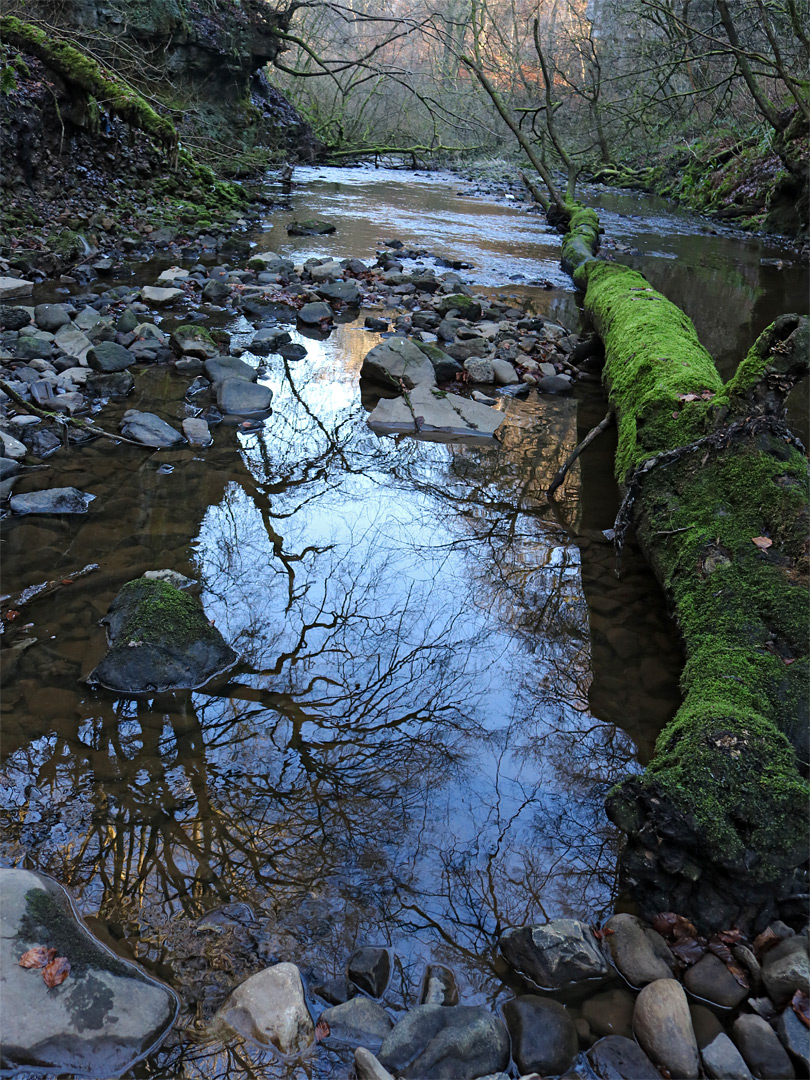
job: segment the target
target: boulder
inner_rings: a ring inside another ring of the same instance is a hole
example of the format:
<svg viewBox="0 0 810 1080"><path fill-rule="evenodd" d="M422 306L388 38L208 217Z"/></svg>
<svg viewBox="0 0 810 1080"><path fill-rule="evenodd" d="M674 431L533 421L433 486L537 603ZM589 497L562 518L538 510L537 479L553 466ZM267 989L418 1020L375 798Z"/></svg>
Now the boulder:
<svg viewBox="0 0 810 1080"><path fill-rule="evenodd" d="M96 1076L118 1076L128 1071L145 1052L156 1047L171 1030L178 1008L173 992L132 964L117 957L93 937L76 913L63 887L44 875L20 869L0 869L0 995L3 1001L2 1058L5 1069ZM65 980L49 989L43 966L19 966L26 953L32 962L44 959L40 954L30 954L31 949L53 950L55 964L63 957L69 966Z"/></svg>
<svg viewBox="0 0 810 1080"><path fill-rule="evenodd" d="M293 267L293 261L269 251L256 253L252 255L248 262L248 266L252 269L262 272L277 273L283 271L292 271Z"/></svg>
<svg viewBox="0 0 810 1080"><path fill-rule="evenodd" d="M764 955L762 966L762 978L768 994L776 1004L780 1005L791 998L796 990L801 990L806 994L810 993L810 956L808 952L808 940L806 935L802 934L787 938L774 946Z"/></svg>
<svg viewBox="0 0 810 1080"><path fill-rule="evenodd" d="M351 984L345 976L328 979L314 987L314 993L332 1005L344 1004L358 993L357 988Z"/></svg>
<svg viewBox="0 0 810 1080"><path fill-rule="evenodd" d="M39 514L82 514L87 512L88 506L95 496L72 487L59 487L11 496L9 503L11 510L18 515Z"/></svg>
<svg viewBox="0 0 810 1080"><path fill-rule="evenodd" d="M632 1039L632 1020L635 1003L635 997L626 990L617 988L599 993L585 1001L581 1007L582 1016L588 1023L592 1031L598 1036L616 1035Z"/></svg>
<svg viewBox="0 0 810 1080"><path fill-rule="evenodd" d="M189 444L193 446L206 447L213 442L208 423L200 417L187 417L182 422L182 427L183 433Z"/></svg>
<svg viewBox="0 0 810 1080"><path fill-rule="evenodd" d="M470 382L474 383L491 384L495 382L495 373L493 361L489 359L476 357L470 357L464 361L464 369ZM453 346L447 346L448 350L453 348Z"/></svg>
<svg viewBox="0 0 810 1080"><path fill-rule="evenodd" d="M633 987L640 988L655 980L673 977L674 958L663 937L635 916L623 912L611 917L605 925L606 934L604 940L609 948L612 960L621 974Z"/></svg>
<svg viewBox="0 0 810 1080"><path fill-rule="evenodd" d="M556 394L565 394L570 392L573 387L573 380L566 375L555 375L551 376L545 376L537 380L537 388L542 392Z"/></svg>
<svg viewBox="0 0 810 1080"><path fill-rule="evenodd" d="M343 268L342 263L338 260L327 260L326 262L306 267L311 281L315 283L323 283L342 278Z"/></svg>
<svg viewBox="0 0 810 1080"><path fill-rule="evenodd" d="M513 384L520 381L516 370L512 364L505 360L496 358L491 361L494 375L494 382L498 385L504 386Z"/></svg>
<svg viewBox="0 0 810 1080"><path fill-rule="evenodd" d="M22 461L28 452L26 445L10 433L0 429L0 444L3 456L18 461Z"/></svg>
<svg viewBox="0 0 810 1080"><path fill-rule="evenodd" d="M107 628L108 652L86 679L88 684L126 693L140 693L197 688L234 666L238 657L207 618L200 602L194 597L159 579L139 578L125 584L114 599L102 623Z"/></svg>
<svg viewBox="0 0 810 1080"><path fill-rule="evenodd" d="M589 1065L599 1080L656 1080L660 1074L644 1051L632 1039L616 1035L609 1035L597 1041L588 1051L586 1056Z"/></svg>
<svg viewBox="0 0 810 1080"><path fill-rule="evenodd" d="M287 234L291 236L301 236L324 235L332 234L337 230L334 225L324 221L316 219L303 219L305 220L291 222L286 227Z"/></svg>
<svg viewBox="0 0 810 1080"><path fill-rule="evenodd" d="M0 302L15 298L27 296L33 292L33 283L27 280L5 276L0 276Z"/></svg>
<svg viewBox="0 0 810 1080"><path fill-rule="evenodd" d="M582 983L598 983L610 978L610 967L601 952L589 926L576 920L556 919L544 924L514 928L506 931L500 938L499 949L504 958L517 974L540 989L560 990Z"/></svg>
<svg viewBox="0 0 810 1080"><path fill-rule="evenodd" d="M221 304L230 297L231 291L231 286L226 282L214 279L209 279L203 288L202 293L202 299L215 304Z"/></svg>
<svg viewBox="0 0 810 1080"><path fill-rule="evenodd" d="M294 361L302 359L307 355L307 348L299 343L288 342L277 346L278 355L287 360Z"/></svg>
<svg viewBox="0 0 810 1080"><path fill-rule="evenodd" d="M332 309L329 304L323 301L318 301L304 304L298 313L298 319L302 324L309 325L317 325L326 320L332 321L333 315Z"/></svg>
<svg viewBox="0 0 810 1080"><path fill-rule="evenodd" d="M387 949L379 947L362 947L354 952L347 963L347 976L353 984L373 997L378 999L384 993L390 979L391 971L391 961L390 954Z"/></svg>
<svg viewBox="0 0 810 1080"><path fill-rule="evenodd" d="M255 382L257 378L257 370L249 364L235 357L219 355L205 361L204 366L205 375L215 384L229 379L240 379Z"/></svg>
<svg viewBox="0 0 810 1080"><path fill-rule="evenodd" d="M0 328L11 331L18 331L30 324L31 320L29 312L23 308L0 304Z"/></svg>
<svg viewBox="0 0 810 1080"><path fill-rule="evenodd" d="M40 329L50 332L56 332L61 326L70 324L70 315L64 305L58 304L38 304L34 310L34 320Z"/></svg>
<svg viewBox="0 0 810 1080"><path fill-rule="evenodd" d="M574 1021L564 1007L559 1002L534 995L523 995L505 1002L503 1012L512 1045L512 1055L521 1073L535 1072L556 1075L564 1072L573 1063L578 1051L578 1038Z"/></svg>
<svg viewBox="0 0 810 1080"><path fill-rule="evenodd" d="M635 1035L642 1048L657 1066L666 1068L674 1080L696 1080L699 1075L699 1054L685 992L675 979L667 978L654 981L643 988L637 998L634 1012L633 1025Z"/></svg>
<svg viewBox="0 0 810 1080"><path fill-rule="evenodd" d="M350 281L319 285L316 291L320 297L331 302L339 302L351 307L360 306L362 295L356 284Z"/></svg>
<svg viewBox="0 0 810 1080"><path fill-rule="evenodd" d="M177 446L185 442L184 437L167 423L154 414L137 410L126 410L118 427L123 435L147 446L163 448Z"/></svg>
<svg viewBox="0 0 810 1080"><path fill-rule="evenodd" d="M175 303L185 295L182 289L170 287L145 286L140 289L140 297L141 301L154 307L162 307L171 305Z"/></svg>
<svg viewBox="0 0 810 1080"><path fill-rule="evenodd" d="M731 1008L739 1004L748 994L749 988L740 984L722 960L710 953L706 953L697 963L687 969L683 976L683 985L695 996L725 1008Z"/></svg>
<svg viewBox="0 0 810 1080"><path fill-rule="evenodd" d="M403 383L406 389L411 389L421 383L431 386L435 384L433 364L421 349L407 338L402 336L394 336L381 342L369 351L363 361L360 372L361 377L401 390Z"/></svg>
<svg viewBox="0 0 810 1080"><path fill-rule="evenodd" d="M810 1030L799 1018L791 1006L788 1006L779 1017L776 1030L781 1043L788 1051L791 1057L799 1066L801 1070L800 1075L810 1075Z"/></svg>
<svg viewBox="0 0 810 1080"><path fill-rule="evenodd" d="M202 327L191 325L183 325L175 329L170 336L170 346L179 357L189 357L206 360L219 354L219 348L207 330Z"/></svg>
<svg viewBox="0 0 810 1080"><path fill-rule="evenodd" d="M421 989L420 1004L435 1004L447 1006L452 1006L459 1003L459 992L453 971L441 964L429 964L426 969Z"/></svg>
<svg viewBox="0 0 810 1080"><path fill-rule="evenodd" d="M249 382L240 378L234 378L225 380L217 384L216 400L219 408L226 415L250 415L264 413L268 411L271 405L273 394L272 389L263 384Z"/></svg>
<svg viewBox="0 0 810 1080"><path fill-rule="evenodd" d="M401 398L381 399L366 421L377 434L407 433L428 436L437 434L466 438L491 438L505 420L505 413L460 396L439 390L435 386L421 384Z"/></svg>
<svg viewBox="0 0 810 1080"><path fill-rule="evenodd" d="M480 302L470 297L460 293L443 296L435 309L444 317L453 310L457 315L467 320L476 321L481 318L482 310Z"/></svg>
<svg viewBox="0 0 810 1080"><path fill-rule="evenodd" d="M26 361L50 357L52 353L52 344L50 338L37 334L25 335L21 334L14 351L16 359Z"/></svg>
<svg viewBox="0 0 810 1080"><path fill-rule="evenodd" d="M390 1073L381 1065L379 1061L370 1051L363 1047L358 1047L355 1052L355 1069L357 1080L394 1080Z"/></svg>
<svg viewBox="0 0 810 1080"><path fill-rule="evenodd" d="M724 1033L719 1033L714 1040L702 1049L701 1056L705 1074L711 1080L753 1080L752 1075L739 1052L729 1037Z"/></svg>
<svg viewBox="0 0 810 1080"><path fill-rule="evenodd" d="M87 362L89 367L95 371L106 374L124 371L136 361L135 355L127 349L111 341L105 341L93 345L87 352Z"/></svg>
<svg viewBox="0 0 810 1080"><path fill-rule="evenodd" d="M501 1020L483 1007L422 1005L408 1012L386 1038L377 1057L384 1068L406 1080L457 1080L461 1077L478 1076L505 1069L509 1062L510 1050L509 1036Z"/></svg>
<svg viewBox="0 0 810 1080"><path fill-rule="evenodd" d="M291 342L290 334L282 328L276 327L258 329L248 347L251 351L260 355L266 355L276 352L279 347Z"/></svg>
<svg viewBox="0 0 810 1080"><path fill-rule="evenodd" d="M755 1014L742 1014L735 1021L732 1027L732 1038L750 1071L759 1080L794 1080L795 1072L787 1052L779 1040L777 1035L766 1020Z"/></svg>
<svg viewBox="0 0 810 1080"><path fill-rule="evenodd" d="M240 1035L264 1046L272 1046L284 1055L300 1054L315 1042L315 1027L307 1007L302 979L298 969L293 963L280 963L250 977L232 992L216 1015L216 1019Z"/></svg>
<svg viewBox="0 0 810 1080"><path fill-rule="evenodd" d="M363 996L357 996L346 1002L325 1010L319 1018L329 1025L329 1037L338 1041L350 1043L355 1046L362 1046L376 1053L393 1027L393 1021L381 1006Z"/></svg>

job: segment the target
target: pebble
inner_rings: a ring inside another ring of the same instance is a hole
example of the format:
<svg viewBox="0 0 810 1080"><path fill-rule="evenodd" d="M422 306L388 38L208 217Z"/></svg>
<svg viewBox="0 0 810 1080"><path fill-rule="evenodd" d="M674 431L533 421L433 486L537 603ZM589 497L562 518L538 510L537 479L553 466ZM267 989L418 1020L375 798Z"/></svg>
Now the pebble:
<svg viewBox="0 0 810 1080"><path fill-rule="evenodd" d="M358 1047L355 1052L355 1069L357 1080L394 1080L391 1074L382 1066L377 1058L370 1051L363 1047Z"/></svg>
<svg viewBox="0 0 810 1080"><path fill-rule="evenodd" d="M760 1016L753 1014L743 1014L736 1019L732 1028L732 1037L746 1064L753 1075L761 1080L794 1080L795 1072L785 1049L771 1026Z"/></svg>
<svg viewBox="0 0 810 1080"><path fill-rule="evenodd" d="M702 1049L701 1054L704 1070L707 1076L713 1080L753 1080L752 1075L739 1052L729 1037L724 1033L719 1033L714 1040Z"/></svg>
<svg viewBox="0 0 810 1080"><path fill-rule="evenodd" d="M655 980L671 978L674 959L663 938L634 915L620 913L611 917L605 925L606 935L604 940L608 945L612 959L619 971L632 987L642 987Z"/></svg>
<svg viewBox="0 0 810 1080"><path fill-rule="evenodd" d="M699 1074L699 1061L698 1048L692 1024L685 992L676 980L669 978L651 982L641 990L636 1001L633 1020L634 1033L640 1045L655 1064L667 1068L675 1080L696 1080Z"/></svg>

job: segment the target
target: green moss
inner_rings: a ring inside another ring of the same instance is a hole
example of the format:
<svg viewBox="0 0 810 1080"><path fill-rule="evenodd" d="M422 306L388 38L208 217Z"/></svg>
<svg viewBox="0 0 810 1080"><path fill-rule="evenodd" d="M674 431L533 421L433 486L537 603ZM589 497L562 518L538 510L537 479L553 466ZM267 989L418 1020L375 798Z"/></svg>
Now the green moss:
<svg viewBox="0 0 810 1080"><path fill-rule="evenodd" d="M175 328L172 335L182 335L186 337L192 337L197 340L202 340L214 345L215 341L210 332L204 327L194 324L185 324Z"/></svg>
<svg viewBox="0 0 810 1080"><path fill-rule="evenodd" d="M594 209L585 207L578 203L568 203L570 214L568 229L563 238L561 250L561 264L563 269L576 277L574 272L585 263L595 257L599 247L600 224L597 213Z"/></svg>
<svg viewBox="0 0 810 1080"><path fill-rule="evenodd" d="M155 643L163 641L171 633L173 643L180 647L198 641L204 616L201 606L194 597L161 580L142 578L126 583L121 589L116 599L116 606L128 608L127 616L116 636L121 641Z"/></svg>
<svg viewBox="0 0 810 1080"><path fill-rule="evenodd" d="M11 16L1 16L0 21L0 35L4 41L23 51L35 56L51 69L95 99L106 109L132 126L150 135L161 145L172 150L177 146L177 134L171 121L159 115L140 94L124 81L71 44L55 39L40 28Z"/></svg>
<svg viewBox="0 0 810 1080"><path fill-rule="evenodd" d="M686 403L679 399L684 395L719 394L723 384L710 356L700 343L693 325L686 315L650 286L643 275L617 264L593 260L581 264L575 274L576 284L587 287L586 306L606 347L605 378L619 418L619 444L616 457L616 475L621 483L635 466L656 453L692 442L707 431L711 422L711 404L703 399Z"/></svg>

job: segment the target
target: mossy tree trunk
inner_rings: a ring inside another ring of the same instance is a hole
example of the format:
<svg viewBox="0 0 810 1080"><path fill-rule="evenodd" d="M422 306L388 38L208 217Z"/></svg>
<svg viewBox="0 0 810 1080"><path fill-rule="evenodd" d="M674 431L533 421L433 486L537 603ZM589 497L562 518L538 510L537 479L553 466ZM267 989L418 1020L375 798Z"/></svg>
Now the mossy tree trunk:
<svg viewBox="0 0 810 1080"><path fill-rule="evenodd" d="M570 231L563 241L563 264L585 292L585 307L605 345L604 381L620 430L615 474L627 493L623 509L670 600L686 649L682 707L658 738L655 755L645 772L620 784L607 799L608 816L628 835L623 860L624 879L644 913L677 910L707 930L735 924L755 928L776 914L780 897L807 891L793 880L807 854L808 682L808 461L784 424L784 400L790 388L807 373L810 338L805 317L785 315L764 332L725 386L689 319L634 270L597 259L598 221L594 211L573 207Z"/></svg>

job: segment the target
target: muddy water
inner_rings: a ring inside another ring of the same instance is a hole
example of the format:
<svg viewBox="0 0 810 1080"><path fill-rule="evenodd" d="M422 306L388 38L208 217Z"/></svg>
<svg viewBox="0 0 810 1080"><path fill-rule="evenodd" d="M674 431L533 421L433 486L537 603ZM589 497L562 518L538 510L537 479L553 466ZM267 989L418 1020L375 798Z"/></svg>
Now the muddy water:
<svg viewBox="0 0 810 1080"><path fill-rule="evenodd" d="M268 360L275 412L263 431L248 435L220 425L210 450L152 451L100 443L59 452L27 480L29 488L72 485L97 495L86 517L8 519L3 532L3 591L9 594L96 561L99 570L22 609L31 630L3 655L3 861L48 871L67 886L95 931L176 987L186 1028L145 1066L150 1076L243 1076L246 1055L268 1076L347 1076L350 1054L320 1045L306 1065L280 1063L249 1050L231 1051L195 1035L236 982L267 964L292 959L312 986L342 971L350 951L362 944L390 945L397 962L385 1003L394 1011L416 1003L425 962L441 961L456 971L464 1003L496 1003L508 995L495 960L495 943L506 926L565 915L597 919L621 903L615 878L616 836L603 817L602 800L611 783L649 758L656 733L677 708L678 648L653 581L631 552L620 581L604 535L616 511L609 436L585 454L553 508L542 497L550 478L576 441L605 411L597 389L583 383L575 398L507 403L507 435L501 447L378 439L368 430L358 388L358 366L377 337L348 322L323 341L292 335L309 349L304 361ZM256 239L259 247L285 253L368 257L387 236L475 265L464 276L551 318L577 323L576 298L557 269L558 238L515 206L457 194L459 180L368 170L301 170L288 211L277 212ZM128 700L91 692L80 682L105 649L98 621L125 580L165 566L198 579L207 612L245 662L219 691ZM177 425L188 380L155 367L141 373L126 407L155 409ZM294 216L325 216L339 226L335 237L290 240L282 226ZM152 282L156 269L138 266L136 281ZM112 430L119 417L110 407L99 418ZM628 241L640 246L642 229L626 228ZM227 324L238 340L247 323ZM648 269L658 255L635 257Z"/></svg>

